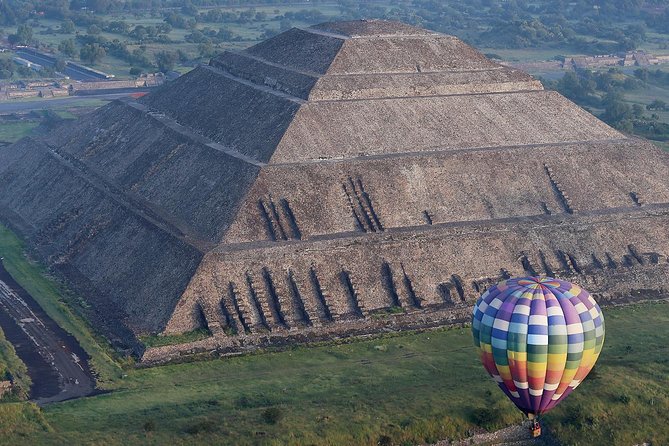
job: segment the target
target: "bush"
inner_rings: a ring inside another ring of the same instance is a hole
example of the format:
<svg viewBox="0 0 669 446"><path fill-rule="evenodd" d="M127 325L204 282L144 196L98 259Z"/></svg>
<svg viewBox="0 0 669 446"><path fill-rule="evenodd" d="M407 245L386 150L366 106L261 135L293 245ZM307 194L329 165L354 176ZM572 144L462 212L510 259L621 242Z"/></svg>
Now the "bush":
<svg viewBox="0 0 669 446"><path fill-rule="evenodd" d="M631 399L632 398L628 395L623 393L618 396L618 401L626 405L630 403Z"/></svg>
<svg viewBox="0 0 669 446"><path fill-rule="evenodd" d="M585 409L582 405L579 404L575 406L570 410L564 419L563 424L571 426L577 430L581 430L589 426L593 426L597 424L597 420L593 414Z"/></svg>
<svg viewBox="0 0 669 446"><path fill-rule="evenodd" d="M283 412L280 408L276 407L271 407L266 409L262 413L262 417L265 422L269 424L276 424L282 420L284 416Z"/></svg>
<svg viewBox="0 0 669 446"><path fill-rule="evenodd" d="M473 410L471 416L471 420L477 425L483 427L489 426L497 421L500 415L499 410L495 408L491 407L481 407Z"/></svg>
<svg viewBox="0 0 669 446"><path fill-rule="evenodd" d="M205 432L211 432L215 430L216 426L214 422L209 420L203 420L186 427L187 428L183 431L188 434L193 435Z"/></svg>
<svg viewBox="0 0 669 446"><path fill-rule="evenodd" d="M393 442L391 437L387 435L381 435L378 440L377 443L379 446L392 446L393 444Z"/></svg>

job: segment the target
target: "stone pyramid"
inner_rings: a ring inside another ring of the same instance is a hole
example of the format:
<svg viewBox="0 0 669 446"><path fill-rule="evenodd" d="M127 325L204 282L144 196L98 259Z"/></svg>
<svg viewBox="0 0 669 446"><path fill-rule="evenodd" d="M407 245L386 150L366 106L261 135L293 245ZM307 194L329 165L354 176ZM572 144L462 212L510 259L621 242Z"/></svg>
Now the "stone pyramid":
<svg viewBox="0 0 669 446"><path fill-rule="evenodd" d="M510 275L546 274L575 279L605 302L664 296L669 284L669 163L666 155L647 142L621 134L524 73L495 63L454 37L387 21L352 21L293 29L240 52L224 53L138 101L118 100L42 139L28 138L0 150L0 219L22 234L36 255L62 274L88 304L93 321L115 340L131 345L137 334L186 332L206 326L214 336L199 343L156 351L154 357L213 347L222 351L467 321L472 303L487 285Z"/></svg>

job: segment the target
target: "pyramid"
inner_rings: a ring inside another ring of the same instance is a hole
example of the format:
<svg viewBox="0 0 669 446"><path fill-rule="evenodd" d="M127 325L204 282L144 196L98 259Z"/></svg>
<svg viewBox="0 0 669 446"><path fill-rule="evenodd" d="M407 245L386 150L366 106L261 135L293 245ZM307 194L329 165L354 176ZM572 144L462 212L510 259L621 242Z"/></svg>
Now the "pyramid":
<svg viewBox="0 0 669 446"><path fill-rule="evenodd" d="M115 341L132 345L138 334L182 333L206 326L214 336L185 346L154 349L154 358L212 347L225 351L468 321L472 303L486 287L504 277L543 273L576 281L605 303L666 296L669 283L669 160L663 152L647 142L621 134L523 72L497 64L456 38L391 21L334 22L290 30L238 53L228 51L139 100L117 100L43 138L27 138L0 150L0 219L25 237L32 252L65 278L86 301L93 321Z"/></svg>

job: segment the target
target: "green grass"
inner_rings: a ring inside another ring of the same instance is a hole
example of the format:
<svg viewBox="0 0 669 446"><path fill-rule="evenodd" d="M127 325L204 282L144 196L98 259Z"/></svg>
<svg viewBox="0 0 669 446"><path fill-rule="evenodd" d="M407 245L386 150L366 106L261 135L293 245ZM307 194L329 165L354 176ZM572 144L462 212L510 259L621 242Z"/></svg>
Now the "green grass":
<svg viewBox="0 0 669 446"><path fill-rule="evenodd" d="M499 409L500 419L489 427L499 427L522 420L484 372L473 349L469 330L465 329L387 337L373 340L308 348L302 347L289 351L133 370L114 393L49 406L43 414L53 431L43 435L39 433L29 439L33 443L176 444L202 443L246 445L296 445L301 444L376 445L383 435L411 444L465 436L475 425L470 421L471 411L489 406ZM277 424L267 422L267 410L275 407L282 416ZM145 426L154 427L148 435Z"/></svg>
<svg viewBox="0 0 669 446"><path fill-rule="evenodd" d="M0 405L0 444L9 444L6 439L8 437L14 437L22 439L24 441L37 433L43 433L48 432L50 428L43 415L39 407L32 403L4 403Z"/></svg>
<svg viewBox="0 0 669 446"><path fill-rule="evenodd" d="M31 380L27 372L27 367L18 357L12 344L7 341L1 329L0 330L0 380L4 380L7 371L12 375L13 383L13 388L11 393L4 395L3 400L14 399L26 399L31 385Z"/></svg>
<svg viewBox="0 0 669 446"><path fill-rule="evenodd" d="M669 303L633 306L606 311L606 334L605 349L593 375L586 380L568 399L545 419L557 435L563 445L627 445L647 443L654 445L669 445L669 329Z"/></svg>
<svg viewBox="0 0 669 446"><path fill-rule="evenodd" d="M12 444L82 444L129 445L136 444L333 445L375 445L386 437L394 444L416 444L463 437L476 428L475 415L484 409L495 418L483 427L494 429L522 421L520 414L484 372L473 347L469 328L397 335L348 343L297 348L287 351L131 370L112 393L47 406L43 412L43 424L38 423L26 438L8 430L5 439ZM628 445L652 440L652 444L669 444L669 389L666 385L669 374L669 303L659 303L606 309L607 340L595 372L544 421L564 445Z"/></svg>
<svg viewBox="0 0 669 446"><path fill-rule="evenodd" d="M39 124L39 122L30 120L23 121L9 121L0 122L0 142L8 142L10 143L15 142L26 136L29 136Z"/></svg>
<svg viewBox="0 0 669 446"><path fill-rule="evenodd" d="M82 347L91 357L91 366L98 377L98 386L104 388L111 386L121 373L121 369L111 358L107 349L101 345L100 340L94 337L87 323L67 306L63 300L63 296L68 296L67 292L55 281L49 278L45 270L38 265L28 260L24 254L24 244L9 230L0 224L0 256L4 257L3 264L12 277L27 291L56 323L76 338Z"/></svg>

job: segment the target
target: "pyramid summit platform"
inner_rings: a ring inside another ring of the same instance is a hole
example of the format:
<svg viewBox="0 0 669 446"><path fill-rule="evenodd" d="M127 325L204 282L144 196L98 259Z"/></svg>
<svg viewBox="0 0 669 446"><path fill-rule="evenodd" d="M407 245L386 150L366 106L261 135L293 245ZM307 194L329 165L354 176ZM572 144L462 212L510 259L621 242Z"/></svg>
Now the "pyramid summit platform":
<svg viewBox="0 0 669 446"><path fill-rule="evenodd" d="M393 22L371 20L322 24L304 29L293 29L240 52L226 52L138 101L118 100L42 138L29 138L0 149L0 219L24 236L34 254L64 277L89 305L92 321L114 340L142 350L135 337L145 334L179 334L206 327L213 337L193 343L149 349L144 360L157 361L201 350L225 352L468 321L475 298L488 286L504 277L543 274L568 279L587 288L601 304L667 296L669 285L669 157L650 143L620 133L523 72L496 64L457 38Z"/></svg>

